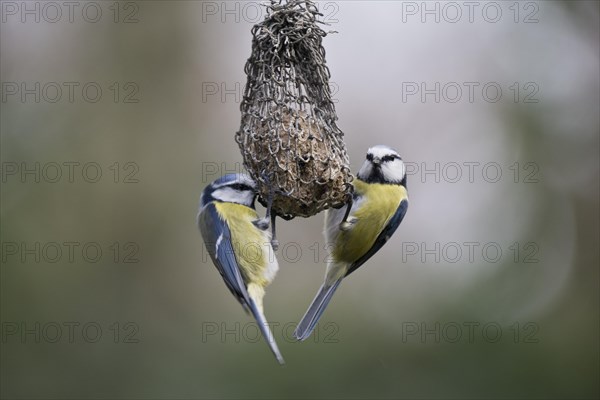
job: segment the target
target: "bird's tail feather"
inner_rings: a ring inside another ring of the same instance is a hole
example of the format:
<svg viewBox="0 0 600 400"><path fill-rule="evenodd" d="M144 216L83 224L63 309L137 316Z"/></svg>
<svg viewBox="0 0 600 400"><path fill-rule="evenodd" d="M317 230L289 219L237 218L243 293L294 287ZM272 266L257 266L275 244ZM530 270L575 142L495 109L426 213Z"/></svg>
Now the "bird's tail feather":
<svg viewBox="0 0 600 400"><path fill-rule="evenodd" d="M342 280L342 277L330 285L324 283L319 290L302 319L299 323L294 333L294 337L298 340L302 341L309 337L332 297Z"/></svg>
<svg viewBox="0 0 600 400"><path fill-rule="evenodd" d="M249 306L250 310L257 322L262 334L274 355L279 363L284 366L285 362L280 352L272 332L269 327L267 323L266 319L263 313L252 299L250 299Z"/></svg>

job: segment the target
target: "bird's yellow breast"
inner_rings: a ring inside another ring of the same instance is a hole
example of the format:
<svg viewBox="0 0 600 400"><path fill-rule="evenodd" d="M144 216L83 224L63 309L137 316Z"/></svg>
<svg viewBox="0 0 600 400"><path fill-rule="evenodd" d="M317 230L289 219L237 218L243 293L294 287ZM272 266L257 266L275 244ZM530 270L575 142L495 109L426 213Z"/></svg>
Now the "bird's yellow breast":
<svg viewBox="0 0 600 400"><path fill-rule="evenodd" d="M396 212L402 200L407 199L407 192L403 186L387 184L369 184L357 179L353 182L355 191L359 196L364 196L359 207L349 216L358 219L349 231L339 231L333 251L333 257L337 262L351 263L357 260L369 251L384 228Z"/></svg>
<svg viewBox="0 0 600 400"><path fill-rule="evenodd" d="M269 257L274 257L274 254L269 254L272 248L270 244L270 238L268 232L260 230L251 222L259 217L254 209L239 204L231 203L216 202L215 207L221 219L226 222L231 234L231 242L236 258L245 281L248 284L256 284L264 287L271 282L265 277L265 273L269 265Z"/></svg>

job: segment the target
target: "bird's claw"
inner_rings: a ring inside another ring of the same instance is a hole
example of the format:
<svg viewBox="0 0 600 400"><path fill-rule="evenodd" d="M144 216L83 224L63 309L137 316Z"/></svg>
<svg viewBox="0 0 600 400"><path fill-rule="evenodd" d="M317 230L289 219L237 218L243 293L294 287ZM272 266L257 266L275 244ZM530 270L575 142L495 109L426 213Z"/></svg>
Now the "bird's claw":
<svg viewBox="0 0 600 400"><path fill-rule="evenodd" d="M277 251L279 247L279 241L277 239L273 239L272 241L271 239L271 244L274 251Z"/></svg>
<svg viewBox="0 0 600 400"><path fill-rule="evenodd" d="M263 231L266 231L269 227L269 218L260 218L262 219L257 219L252 221L253 225L257 227L259 229Z"/></svg>
<svg viewBox="0 0 600 400"><path fill-rule="evenodd" d="M348 220L342 222L339 227L341 231L349 231L358 220L358 218L354 217L350 217L346 219Z"/></svg>

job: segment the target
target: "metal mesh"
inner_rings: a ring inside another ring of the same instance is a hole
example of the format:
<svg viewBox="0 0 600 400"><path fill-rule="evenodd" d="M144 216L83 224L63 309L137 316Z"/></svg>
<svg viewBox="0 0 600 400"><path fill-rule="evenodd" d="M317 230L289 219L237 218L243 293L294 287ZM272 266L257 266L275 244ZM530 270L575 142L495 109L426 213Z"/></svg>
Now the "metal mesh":
<svg viewBox="0 0 600 400"><path fill-rule="evenodd" d="M322 39L327 33L318 26L318 10L311 0L291 0L285 3L274 1L268 6L266 19L253 27L252 53L245 66L247 81L241 106L241 126L235 137L243 157L245 167L259 185L259 201L265 206L270 195L274 196L272 209L279 217L290 218L297 216L308 217L328 208L342 206L350 196L352 178L342 132L336 125L337 118L329 84L330 73L325 61L325 51L322 45Z"/></svg>

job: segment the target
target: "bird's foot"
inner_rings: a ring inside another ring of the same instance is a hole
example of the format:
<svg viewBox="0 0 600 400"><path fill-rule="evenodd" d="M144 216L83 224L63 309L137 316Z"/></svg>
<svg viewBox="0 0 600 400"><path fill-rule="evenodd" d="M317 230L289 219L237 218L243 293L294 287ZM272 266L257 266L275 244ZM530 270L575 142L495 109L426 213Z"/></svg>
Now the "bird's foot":
<svg viewBox="0 0 600 400"><path fill-rule="evenodd" d="M252 221L253 225L254 225L259 229L263 231L266 231L269 227L269 218L260 218L262 219L257 219Z"/></svg>
<svg viewBox="0 0 600 400"><path fill-rule="evenodd" d="M271 244L274 251L277 251L279 247L279 241L277 239L273 239L272 241L271 239Z"/></svg>
<svg viewBox="0 0 600 400"><path fill-rule="evenodd" d="M339 227L341 231L349 231L358 220L358 218L354 217L350 217L346 219L348 220L342 222Z"/></svg>

